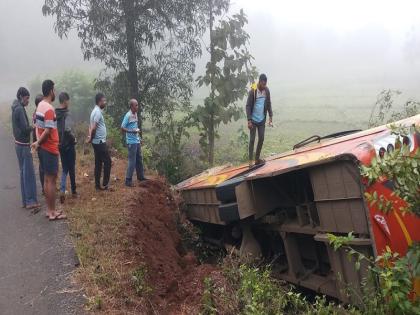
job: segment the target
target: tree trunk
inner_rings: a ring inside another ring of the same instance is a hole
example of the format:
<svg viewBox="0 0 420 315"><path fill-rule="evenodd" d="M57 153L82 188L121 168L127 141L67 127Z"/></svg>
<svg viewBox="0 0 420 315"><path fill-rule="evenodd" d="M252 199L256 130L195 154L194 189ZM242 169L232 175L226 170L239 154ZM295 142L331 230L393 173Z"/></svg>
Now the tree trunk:
<svg viewBox="0 0 420 315"><path fill-rule="evenodd" d="M215 139L215 135L214 120L214 116L212 113L210 117L209 136L209 155L208 157L209 165L212 166L214 165L214 157Z"/></svg>
<svg viewBox="0 0 420 315"><path fill-rule="evenodd" d="M211 90L210 95L211 103L209 128L208 133L209 139L209 152L208 161L211 166L215 165L214 164L215 128L214 127L214 109L215 103L214 105L215 91L215 81L214 83L215 75L214 71L215 67L215 45L213 35L213 25L214 21L213 8L213 1L211 0L209 2L209 10L210 8L209 17L210 43L210 62L212 66L212 71L210 75L210 86Z"/></svg>
<svg viewBox="0 0 420 315"><path fill-rule="evenodd" d="M130 92L130 98L133 98L139 101L139 86L137 68L137 57L135 43L136 34L135 31L135 16L133 15L135 11L134 4L134 0L123 0L123 6L125 18L126 33L126 37L127 41L126 43L128 67L128 77ZM141 116L142 110L140 105L139 107L139 125L140 131L142 126L141 121Z"/></svg>

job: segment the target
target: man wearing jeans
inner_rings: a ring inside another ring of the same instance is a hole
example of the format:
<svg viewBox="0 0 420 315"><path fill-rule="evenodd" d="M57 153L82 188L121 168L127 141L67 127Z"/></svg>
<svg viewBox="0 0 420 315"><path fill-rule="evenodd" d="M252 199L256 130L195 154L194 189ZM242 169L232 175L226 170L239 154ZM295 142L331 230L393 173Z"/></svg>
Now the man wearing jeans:
<svg viewBox="0 0 420 315"><path fill-rule="evenodd" d="M72 131L73 123L69 110L70 101L70 97L67 92L61 92L59 95L59 106L56 110L57 122L57 126L59 134L59 146L62 169L60 189L60 202L64 204L65 198L67 176L68 174L70 178L72 197L77 197L75 176L76 152L75 147L76 143L76 139Z"/></svg>
<svg viewBox="0 0 420 315"><path fill-rule="evenodd" d="M12 109L12 123L16 152L18 160L20 172L20 178L22 202L22 207L24 208L31 209L39 207L37 199L36 181L32 156L30 150L30 138L33 128L29 122L25 108L29 103L29 99L30 95L28 90L24 87L18 88L17 99L13 102Z"/></svg>
<svg viewBox="0 0 420 315"><path fill-rule="evenodd" d="M144 172L141 151L140 137L139 133L138 122L138 101L132 98L129 102L130 110L126 113L124 117L121 125L121 129L126 135L126 141L128 148L128 165L126 173L125 185L129 187L133 187L132 177L135 169L138 181L147 180L144 176Z"/></svg>
<svg viewBox="0 0 420 315"><path fill-rule="evenodd" d="M258 85L249 92L246 107L246 111L248 123L248 127L250 131L249 156L249 162L252 166L253 158L255 137L258 130L258 140L255 157L255 165L264 164L264 160L260 158L260 156L264 140L267 111L269 115L269 126L273 127L272 122L273 112L272 112L270 92L267 86L267 76L264 74L260 74Z"/></svg>
<svg viewBox="0 0 420 315"><path fill-rule="evenodd" d="M112 163L106 142L107 132L104 117L102 111L106 105L106 99L103 93L98 93L95 97L95 106L91 113L90 120L89 134L88 137L87 142L92 144L94 150L95 160L95 167L94 171L95 177L95 188L98 190L109 190L109 182ZM101 188L100 182L102 167L104 168L103 180L103 184Z"/></svg>

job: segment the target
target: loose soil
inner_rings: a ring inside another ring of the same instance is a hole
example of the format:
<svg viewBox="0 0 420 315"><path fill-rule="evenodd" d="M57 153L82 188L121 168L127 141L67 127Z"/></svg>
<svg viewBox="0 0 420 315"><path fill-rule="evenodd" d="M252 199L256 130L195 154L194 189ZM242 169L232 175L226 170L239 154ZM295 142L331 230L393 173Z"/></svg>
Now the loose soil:
<svg viewBox="0 0 420 315"><path fill-rule="evenodd" d="M186 313L191 314L198 313L203 289L203 279L216 269L210 265L199 265L193 253L186 251L181 242L181 238L176 226L176 217L178 206L167 184L160 178L141 183L139 187L135 189L135 194L127 198L127 202L130 216L130 226L128 234L133 243L137 246L142 254L142 262L146 265L147 275L147 281L152 287L153 293L151 299L154 304L165 313L176 314Z"/></svg>
<svg viewBox="0 0 420 315"><path fill-rule="evenodd" d="M124 187L125 160L114 160L112 174L113 192L96 192L93 188L93 159L89 154L79 157L78 188L81 197L76 200L68 199L64 205L69 217L70 226L81 262L81 267L75 279L84 286L89 302L87 308L107 314L196 314L200 312L203 289L203 279L218 272L217 267L207 264L199 264L195 256L183 246L177 227L179 219L178 203L166 181L162 177L149 175L150 179L133 188ZM143 270L145 275L140 293L135 291L136 285L133 279L133 273L137 270Z"/></svg>

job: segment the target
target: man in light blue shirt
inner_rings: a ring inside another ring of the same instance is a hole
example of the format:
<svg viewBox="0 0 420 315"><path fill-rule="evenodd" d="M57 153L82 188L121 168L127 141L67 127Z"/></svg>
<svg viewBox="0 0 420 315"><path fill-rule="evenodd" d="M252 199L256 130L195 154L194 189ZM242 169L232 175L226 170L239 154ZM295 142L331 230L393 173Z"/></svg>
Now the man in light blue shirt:
<svg viewBox="0 0 420 315"><path fill-rule="evenodd" d="M90 121L89 134L87 142L92 144L94 150L95 160L95 168L94 172L95 176L95 186L97 190L108 190L108 186L109 182L112 163L106 141L107 132L104 117L102 111L106 105L106 99L103 93L98 93L95 98L96 105L92 111L90 117ZM102 188L100 184L100 180L102 169L102 165L104 169L103 182Z"/></svg>
<svg viewBox="0 0 420 315"><path fill-rule="evenodd" d="M103 114L102 109L97 103L91 113L90 120L90 125L92 126L96 124L96 127L95 132L92 136L91 143L96 144L106 143L106 139L107 133L106 127Z"/></svg>
<svg viewBox="0 0 420 315"><path fill-rule="evenodd" d="M144 171L141 150L141 146L140 131L138 127L138 101L132 98L129 102L130 109L125 115L122 122L121 127L122 132L124 132L126 136L126 141L128 149L128 165L126 173L125 185L129 187L133 187L132 177L135 169L138 181L143 181L147 179L144 176Z"/></svg>

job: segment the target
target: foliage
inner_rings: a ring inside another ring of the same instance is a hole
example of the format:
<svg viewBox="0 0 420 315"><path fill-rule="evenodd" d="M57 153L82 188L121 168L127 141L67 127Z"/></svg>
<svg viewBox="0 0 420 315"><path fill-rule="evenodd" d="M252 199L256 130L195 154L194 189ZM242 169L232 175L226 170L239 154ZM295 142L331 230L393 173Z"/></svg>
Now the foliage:
<svg viewBox="0 0 420 315"><path fill-rule="evenodd" d="M402 109L394 111L395 103L395 98L401 95L401 91L388 89L380 92L370 114L369 122L368 126L373 127L381 125L387 123L391 123L420 113L420 102L413 100L409 100L404 103Z"/></svg>
<svg viewBox="0 0 420 315"><path fill-rule="evenodd" d="M218 136L217 129L221 123L227 124L232 120L238 120L242 111L236 104L237 100L242 100L246 93L247 89L247 84L252 81L256 74L255 69L251 66L252 57L248 50L249 34L243 29L247 22L246 16L242 10L237 14L225 19L221 19L216 27L214 27L215 17L225 12L224 4L226 4L226 9L229 1L221 1L217 2L210 1L208 9L210 13L209 23L210 33L210 44L208 50L210 54L210 60L206 66L206 72L204 76L200 76L197 80L199 86L210 86L210 95L204 99L204 105L198 105L194 113L195 119L200 125L200 144L210 165L214 163L214 152L215 140ZM216 6L221 5L221 8Z"/></svg>
<svg viewBox="0 0 420 315"><path fill-rule="evenodd" d="M415 153L410 153L410 147L404 144L400 140L394 151L385 153L384 158L374 158L370 166L362 166L361 171L362 175L368 179L370 185L376 182L384 179L391 180L394 186L393 193L405 201L406 205L400 208L401 211L413 213L420 217L420 150L416 149ZM393 209L396 206L384 196L375 192L371 195L367 194L367 198L372 204L377 203L380 210L387 212ZM394 127L392 132L400 139L410 134L420 133L419 128L411 127L410 128Z"/></svg>
<svg viewBox="0 0 420 315"><path fill-rule="evenodd" d="M161 174L165 176L171 183L176 183L191 174L185 174L186 164L191 163L193 158L185 155L183 150L184 148L184 144L183 139L189 137L188 128L191 124L191 117L187 116L179 120L175 120L173 116L168 116L166 122L161 124L159 129L156 131L156 135L152 149L152 154L154 163L153 167Z"/></svg>
<svg viewBox="0 0 420 315"><path fill-rule="evenodd" d="M228 255L223 262L223 274L226 279L225 282L219 283L209 280L205 283L206 300L207 304L203 304L203 308L212 311L205 314L228 314L259 315L295 314L316 315L321 314L325 315L340 314L362 314L353 307L343 307L332 302L328 302L325 297L317 296L313 301L309 301L303 294L298 292L292 287L284 284L274 278L269 267L260 268L243 262L237 258Z"/></svg>
<svg viewBox="0 0 420 315"><path fill-rule="evenodd" d="M215 315L217 314L217 310L214 304L213 296L214 292L214 285L211 278L207 277L206 277L203 282L204 282L204 289L202 297L202 308L200 314L201 315Z"/></svg>
<svg viewBox="0 0 420 315"><path fill-rule="evenodd" d="M152 289L148 286L146 279L147 274L147 270L145 266L143 265L135 269L132 273L132 283L135 290L136 294L140 296L145 295L151 292Z"/></svg>
<svg viewBox="0 0 420 315"><path fill-rule="evenodd" d="M243 314L249 315L253 314L257 315L272 314L276 314L280 310L285 308L287 301L284 297L284 293L279 289L274 280L270 275L270 271L266 269L261 272L257 269L253 268L249 268L243 265L239 269L241 280L238 293L244 306L243 309Z"/></svg>
<svg viewBox="0 0 420 315"><path fill-rule="evenodd" d="M58 105L58 97L59 93L64 91L70 94L71 101L70 109L74 120L79 122L81 121L89 121L89 116L94 104L95 89L94 85L95 79L93 75L79 70L67 70L53 77L57 94L55 103ZM29 89L34 100L37 94L41 94L41 86L43 80L39 77L35 77L29 84Z"/></svg>
<svg viewBox="0 0 420 315"><path fill-rule="evenodd" d="M342 249L346 250L350 259L355 257L356 261L356 269L360 269L360 262L365 260L368 264L368 270L371 277L375 282L373 286L366 278L362 284L362 289L363 293L361 297L362 301L360 308L363 314L418 314L420 311L420 300L410 301L409 298L413 288L412 280L420 275L420 271L418 259L420 255L419 244L415 244L404 257L399 257L398 253L392 253L388 246L386 251L376 258L368 257L352 248L349 244L355 237L350 233L346 236L336 236L332 234L328 234L329 240L335 250Z"/></svg>
<svg viewBox="0 0 420 315"><path fill-rule="evenodd" d="M120 128L115 127L114 119L109 115L109 114L105 113L104 114L105 123L107 127L107 142L109 146L113 149L115 153L120 156L127 157L127 151L125 147L124 146L124 137L120 130Z"/></svg>
<svg viewBox="0 0 420 315"><path fill-rule="evenodd" d="M335 250L342 248L348 251L349 256L356 258L356 268L360 268L360 262L363 260L368 262L370 275L376 280L375 286L365 287L363 298L363 308L365 312L375 314L380 310L380 314L420 314L420 298L410 302L409 297L413 289L413 280L420 276L420 243L415 243L409 248L408 252L404 257L400 257L397 253L393 253L389 247L375 259L368 257L354 250L349 244L354 237L350 232L347 237L329 235L329 239ZM377 203L380 211L387 212L392 210L399 210L420 216L420 184L419 163L420 157L418 148L415 153L410 153L409 147L401 142L402 137L420 132L416 127L405 128L392 126L393 132L397 137L396 147L394 151L386 153L383 158L375 158L370 165L361 167L361 174L368 179L369 186L378 181L391 180L394 186L393 193L406 202L405 206L395 209L396 205L384 196L377 193L367 194L368 201L372 204Z"/></svg>

